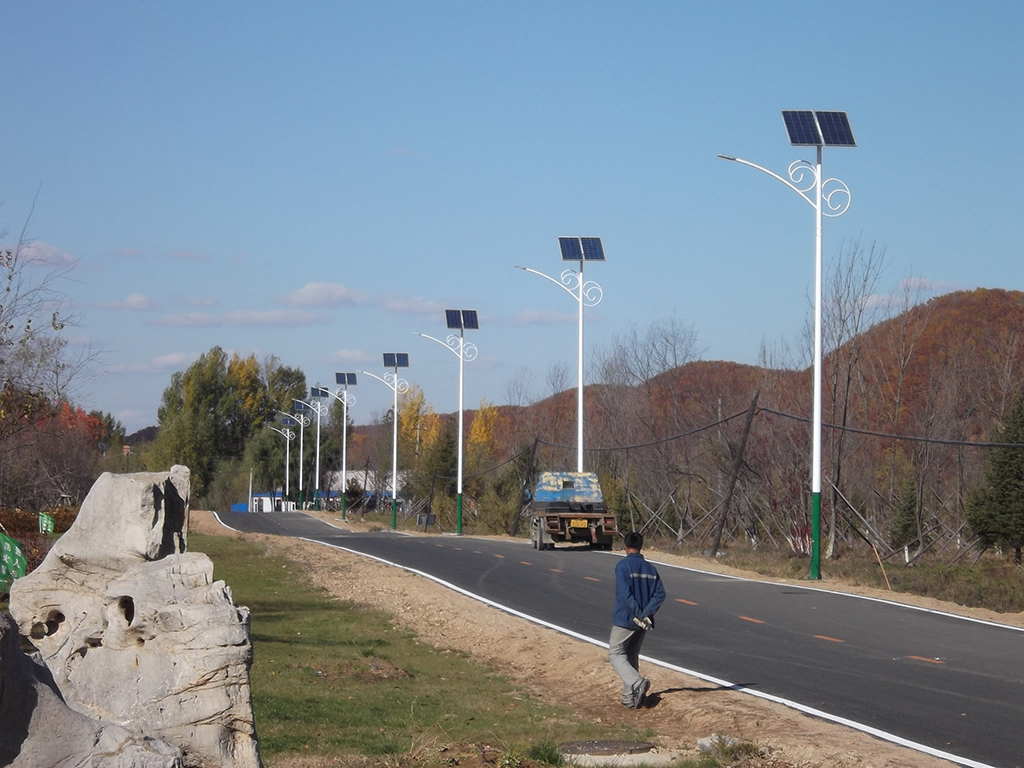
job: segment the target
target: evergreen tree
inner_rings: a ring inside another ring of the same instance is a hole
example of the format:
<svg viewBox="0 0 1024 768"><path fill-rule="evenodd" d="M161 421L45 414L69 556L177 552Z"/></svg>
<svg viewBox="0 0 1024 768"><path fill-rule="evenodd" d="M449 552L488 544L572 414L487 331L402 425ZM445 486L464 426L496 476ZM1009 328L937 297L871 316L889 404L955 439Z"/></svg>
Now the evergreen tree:
<svg viewBox="0 0 1024 768"><path fill-rule="evenodd" d="M904 482L903 487L896 500L895 515L889 537L889 544L895 549L900 549L918 540L919 533L918 518L918 503L916 485L913 478L909 478Z"/></svg>
<svg viewBox="0 0 1024 768"><path fill-rule="evenodd" d="M996 545L1014 550L1014 563L1021 564L1024 545L1024 392L1017 398L1004 426L1000 431L998 441L1020 447L1002 447L993 449L983 485L972 497L968 506L968 518L971 528L986 546Z"/></svg>

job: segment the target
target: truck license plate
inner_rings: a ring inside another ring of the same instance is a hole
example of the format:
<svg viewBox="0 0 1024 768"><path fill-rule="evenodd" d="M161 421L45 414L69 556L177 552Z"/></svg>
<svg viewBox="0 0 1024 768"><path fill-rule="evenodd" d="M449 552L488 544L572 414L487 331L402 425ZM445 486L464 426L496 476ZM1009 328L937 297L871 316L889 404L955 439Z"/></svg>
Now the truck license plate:
<svg viewBox="0 0 1024 768"><path fill-rule="evenodd" d="M585 519L570 519L570 527L575 528L585 528L589 527L589 521Z"/></svg>

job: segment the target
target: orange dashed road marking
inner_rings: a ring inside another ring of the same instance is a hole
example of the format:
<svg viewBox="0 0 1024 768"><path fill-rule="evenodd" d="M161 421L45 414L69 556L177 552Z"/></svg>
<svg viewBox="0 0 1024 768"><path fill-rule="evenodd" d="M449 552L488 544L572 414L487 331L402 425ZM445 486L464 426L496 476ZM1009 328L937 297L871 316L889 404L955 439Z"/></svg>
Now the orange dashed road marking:
<svg viewBox="0 0 1024 768"><path fill-rule="evenodd" d="M553 568L549 569L553 572L558 573L563 573L563 571L559 569Z"/></svg>
<svg viewBox="0 0 1024 768"><path fill-rule="evenodd" d="M503 559L504 559L505 556L500 554L496 554L494 555L496 558Z"/></svg>
<svg viewBox="0 0 1024 768"><path fill-rule="evenodd" d="M529 566L533 564L532 563L527 561L520 561L521 564Z"/></svg>
<svg viewBox="0 0 1024 768"><path fill-rule="evenodd" d="M925 662L940 665L945 664L945 662L937 659L917 656L915 655L910 655L906 658L908 658Z"/></svg>
<svg viewBox="0 0 1024 768"><path fill-rule="evenodd" d="M587 580L594 581L594 582L598 582L601 580L593 577L584 577L586 581Z"/></svg>
<svg viewBox="0 0 1024 768"><path fill-rule="evenodd" d="M699 605L698 603L691 601L679 598L677 598L676 601L687 605L695 606Z"/></svg>
<svg viewBox="0 0 1024 768"><path fill-rule="evenodd" d="M814 635L815 638L837 643L844 643L845 641L841 639L831 637L822 635Z"/></svg>
<svg viewBox="0 0 1024 768"><path fill-rule="evenodd" d="M765 622L761 620L745 616L739 616L740 619L750 622L758 624L764 624Z"/></svg>

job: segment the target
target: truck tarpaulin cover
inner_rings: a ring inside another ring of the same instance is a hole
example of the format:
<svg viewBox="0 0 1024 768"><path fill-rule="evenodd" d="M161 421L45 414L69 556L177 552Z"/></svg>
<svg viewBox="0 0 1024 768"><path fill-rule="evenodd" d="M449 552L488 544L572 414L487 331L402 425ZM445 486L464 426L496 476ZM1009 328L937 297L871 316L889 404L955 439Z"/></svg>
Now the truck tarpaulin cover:
<svg viewBox="0 0 1024 768"><path fill-rule="evenodd" d="M590 503L601 503L603 498L597 476L593 473L553 472L542 472L539 477L534 493L534 501L540 503L561 502Z"/></svg>

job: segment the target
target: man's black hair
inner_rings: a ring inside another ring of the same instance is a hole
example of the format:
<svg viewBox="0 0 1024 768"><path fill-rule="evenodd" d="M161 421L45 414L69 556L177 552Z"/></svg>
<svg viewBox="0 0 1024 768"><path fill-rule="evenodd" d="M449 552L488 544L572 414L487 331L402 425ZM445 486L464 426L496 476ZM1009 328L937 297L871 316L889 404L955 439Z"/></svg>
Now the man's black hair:
<svg viewBox="0 0 1024 768"><path fill-rule="evenodd" d="M642 549L644 541L643 535L636 531L629 531L624 538L624 545L626 549L634 549L638 551Z"/></svg>

